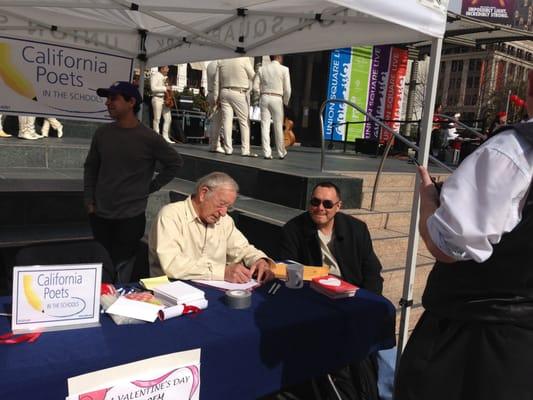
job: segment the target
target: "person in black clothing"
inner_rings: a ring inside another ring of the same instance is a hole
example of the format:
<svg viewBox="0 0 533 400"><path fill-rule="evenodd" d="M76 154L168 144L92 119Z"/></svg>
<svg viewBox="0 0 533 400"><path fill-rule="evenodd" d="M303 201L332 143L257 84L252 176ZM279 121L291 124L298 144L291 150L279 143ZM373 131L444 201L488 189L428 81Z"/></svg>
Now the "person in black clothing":
<svg viewBox="0 0 533 400"><path fill-rule="evenodd" d="M349 282L381 295L383 280L380 273L382 267L373 250L372 243L368 229L365 223L339 211L342 205L340 190L333 183L324 182L316 185L313 191L308 211L292 219L282 229L281 254L281 259L291 259L306 265L320 266L325 265L330 266L330 273L336 275Z"/></svg>
<svg viewBox="0 0 533 400"><path fill-rule="evenodd" d="M331 182L323 182L316 185L312 193L308 211L290 220L282 229L281 250L281 258L294 260L305 265L319 266L326 265L330 268L329 273L340 277L344 280L378 294L382 292L383 280L380 274L382 267L373 250L372 243L368 229L365 223L341 212L342 201L339 188ZM310 383L288 389L289 398L313 399L317 390L321 399L339 399L338 394L342 400L378 400L377 379L377 362L374 354L362 361L346 366L329 374L334 383L333 387L328 376L315 379L315 388L312 392Z"/></svg>
<svg viewBox="0 0 533 400"><path fill-rule="evenodd" d="M437 260L428 278L422 301L425 310L411 336L400 361L395 390L395 400L461 400L480 399L503 400L524 400L533 398L533 382L530 377L533 366L533 194L533 118L524 123L502 127L488 140L466 159L445 182L438 196L427 170L420 166L420 233L428 249ZM533 113L533 71L529 72L528 113Z"/></svg>
<svg viewBox="0 0 533 400"><path fill-rule="evenodd" d="M146 221L145 212L149 194L158 190L174 178L182 164L182 160L178 153L158 134L145 126L137 119L136 114L139 111L142 99L138 90L133 84L126 82L116 82L109 88L97 89L97 95L107 98L106 104L109 114L115 121L98 128L93 137L84 166L84 197L94 237L109 252L115 268L114 282L129 282L139 242L144 234ZM154 178L157 161L162 167Z"/></svg>

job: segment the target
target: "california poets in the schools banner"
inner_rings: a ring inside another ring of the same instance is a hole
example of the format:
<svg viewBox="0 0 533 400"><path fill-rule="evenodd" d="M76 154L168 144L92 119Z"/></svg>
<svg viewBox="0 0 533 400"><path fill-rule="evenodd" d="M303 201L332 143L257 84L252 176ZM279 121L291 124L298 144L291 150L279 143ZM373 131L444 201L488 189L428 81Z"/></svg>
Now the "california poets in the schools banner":
<svg viewBox="0 0 533 400"><path fill-rule="evenodd" d="M481 19L495 23L504 24L512 24L516 7L516 0L463 0L462 5L462 15Z"/></svg>
<svg viewBox="0 0 533 400"><path fill-rule="evenodd" d="M4 95L0 96L0 113L45 116L51 115L66 118L104 121L109 119L104 99L97 96L96 89L100 87L109 87L114 81L130 81L134 59L103 52L86 50L36 41L25 40L0 36L0 92Z"/></svg>

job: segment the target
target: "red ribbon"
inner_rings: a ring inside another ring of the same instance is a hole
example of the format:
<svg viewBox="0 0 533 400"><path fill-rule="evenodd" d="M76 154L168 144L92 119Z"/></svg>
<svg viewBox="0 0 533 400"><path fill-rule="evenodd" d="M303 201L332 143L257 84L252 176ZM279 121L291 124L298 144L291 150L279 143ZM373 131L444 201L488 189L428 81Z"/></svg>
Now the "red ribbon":
<svg viewBox="0 0 533 400"><path fill-rule="evenodd" d="M201 312L202 310L199 308L195 306L189 305L184 304L184 308L182 314L196 314Z"/></svg>
<svg viewBox="0 0 533 400"><path fill-rule="evenodd" d="M34 332L36 333L31 333L19 335L14 335L13 333L9 333L2 335L0 335L0 344L17 344L25 342L29 343L33 343L35 341L40 337L41 333L39 332Z"/></svg>

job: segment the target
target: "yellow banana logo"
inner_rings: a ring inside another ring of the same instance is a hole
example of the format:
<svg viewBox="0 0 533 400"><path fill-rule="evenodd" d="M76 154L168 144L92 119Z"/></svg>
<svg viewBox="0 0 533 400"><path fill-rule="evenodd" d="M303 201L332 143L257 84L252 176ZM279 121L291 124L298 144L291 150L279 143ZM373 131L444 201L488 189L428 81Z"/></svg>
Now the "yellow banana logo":
<svg viewBox="0 0 533 400"><path fill-rule="evenodd" d="M23 275L23 286L25 295L28 302L35 310L39 312L43 312L42 304L41 300L38 296L33 289L32 284L32 275Z"/></svg>
<svg viewBox="0 0 533 400"><path fill-rule="evenodd" d="M11 63L11 55L10 46L6 43L0 41L0 77L8 87L9 87L14 91L24 97L37 101L36 93L32 85L17 69L18 68Z"/></svg>

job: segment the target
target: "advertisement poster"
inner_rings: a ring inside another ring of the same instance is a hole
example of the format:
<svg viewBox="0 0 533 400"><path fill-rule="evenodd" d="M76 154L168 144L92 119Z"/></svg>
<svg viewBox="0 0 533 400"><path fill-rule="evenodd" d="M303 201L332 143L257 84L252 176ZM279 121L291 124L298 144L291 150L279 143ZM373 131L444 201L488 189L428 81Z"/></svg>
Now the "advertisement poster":
<svg viewBox="0 0 533 400"><path fill-rule="evenodd" d="M480 19L494 23L509 25L513 24L516 7L516 0L463 0L461 13L463 15Z"/></svg>
<svg viewBox="0 0 533 400"><path fill-rule="evenodd" d="M369 81L370 69L372 61L372 46L352 48L352 63L350 84L349 97L350 101L365 109L367 104ZM354 108L349 107L347 112L348 116L347 120L351 122L347 127L347 139L352 142L357 138L363 138L366 116Z"/></svg>
<svg viewBox="0 0 533 400"><path fill-rule="evenodd" d="M200 363L201 349L194 349L186 351L168 354L126 364L89 373L68 379L68 400L128 400L132 399L141 400L170 399L175 400L198 400L200 396Z"/></svg>
<svg viewBox="0 0 533 400"><path fill-rule="evenodd" d="M14 333L19 333L37 330L45 330L64 329L68 327L93 326L99 324L99 305L102 264L81 264L75 265L13 267L13 308L12 329Z"/></svg>
<svg viewBox="0 0 533 400"><path fill-rule="evenodd" d="M0 112L8 114L24 114L36 116L53 116L63 118L102 121L109 121L105 100L96 94L96 89L100 87L108 87L116 81L130 81L133 68L133 59L104 52L92 51L42 42L0 36L0 91L3 95L0 99Z"/></svg>

